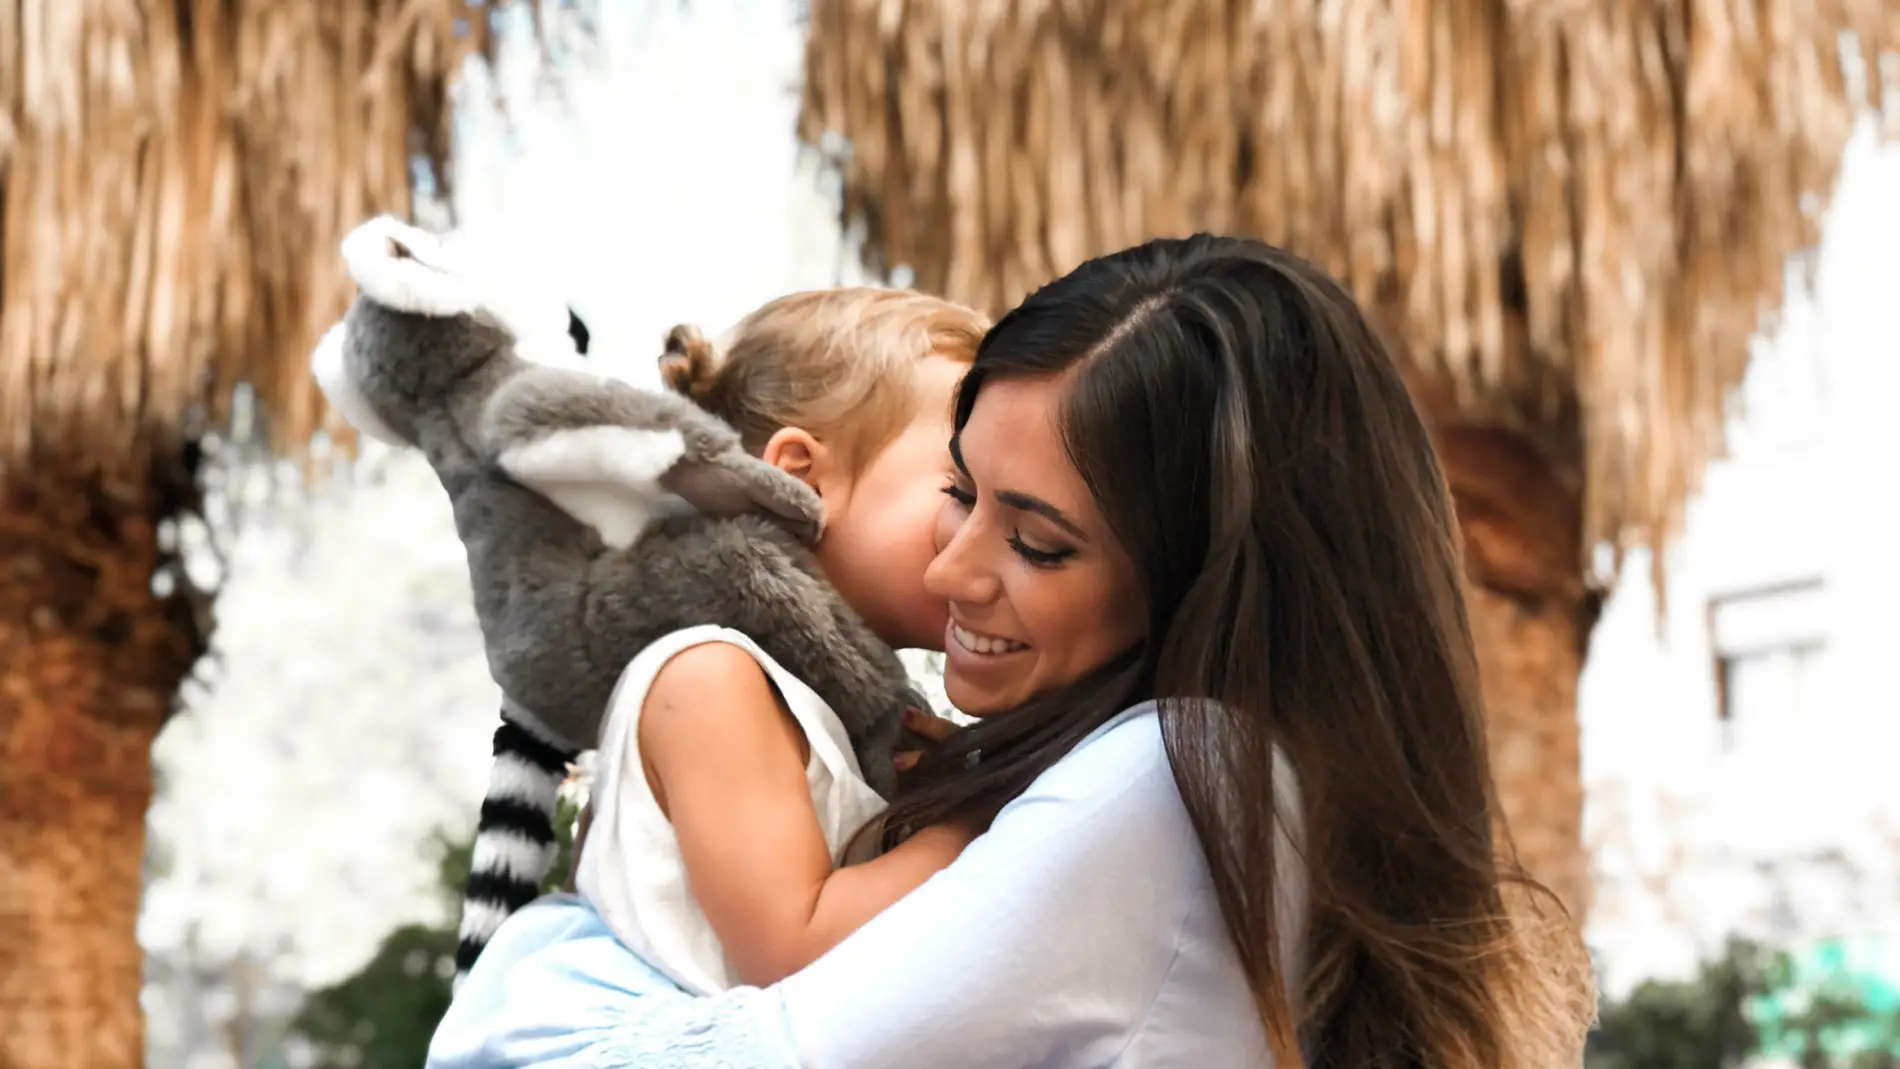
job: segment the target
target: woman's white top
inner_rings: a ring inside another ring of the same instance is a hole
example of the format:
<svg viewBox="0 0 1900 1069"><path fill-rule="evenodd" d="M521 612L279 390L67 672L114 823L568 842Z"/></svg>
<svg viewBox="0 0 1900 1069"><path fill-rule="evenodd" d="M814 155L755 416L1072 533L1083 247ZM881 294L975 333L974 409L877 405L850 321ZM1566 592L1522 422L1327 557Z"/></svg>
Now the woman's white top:
<svg viewBox="0 0 1900 1069"><path fill-rule="evenodd" d="M1156 1069L1271 1066L1265 1036L1222 920L1202 849L1177 791L1154 708L1150 704L1127 711L1043 774L952 864L815 963L777 985L803 1069ZM1301 823L1293 769L1276 756L1275 773L1281 828L1276 844L1280 949L1291 993L1303 986L1307 880L1295 846Z"/></svg>
<svg viewBox="0 0 1900 1069"><path fill-rule="evenodd" d="M733 987L732 971L714 930L691 894L677 836L653 794L640 755L638 725L643 704L658 673L676 654L703 643L724 642L747 652L759 662L808 741L810 754L806 771L811 797L835 865L853 834L886 806L864 781L849 740L837 715L809 686L781 666L749 637L727 627L701 626L670 633L646 647L631 662L614 690L602 728L592 793L592 818L576 874L576 890L594 907L621 942L688 991L707 995Z"/></svg>

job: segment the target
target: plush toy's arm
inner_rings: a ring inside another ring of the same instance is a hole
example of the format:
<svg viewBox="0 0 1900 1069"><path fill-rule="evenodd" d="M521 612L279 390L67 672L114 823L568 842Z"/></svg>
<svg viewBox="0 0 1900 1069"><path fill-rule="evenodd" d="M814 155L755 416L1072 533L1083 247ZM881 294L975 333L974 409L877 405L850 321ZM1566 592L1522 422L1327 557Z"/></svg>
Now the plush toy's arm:
<svg viewBox="0 0 1900 1069"><path fill-rule="evenodd" d="M805 483L745 453L735 432L682 398L583 372L536 366L516 374L489 399L482 415L478 448L509 476L542 494L599 533L610 546L628 546L670 499L678 498L710 516L757 512L811 543L822 529L822 503Z"/></svg>

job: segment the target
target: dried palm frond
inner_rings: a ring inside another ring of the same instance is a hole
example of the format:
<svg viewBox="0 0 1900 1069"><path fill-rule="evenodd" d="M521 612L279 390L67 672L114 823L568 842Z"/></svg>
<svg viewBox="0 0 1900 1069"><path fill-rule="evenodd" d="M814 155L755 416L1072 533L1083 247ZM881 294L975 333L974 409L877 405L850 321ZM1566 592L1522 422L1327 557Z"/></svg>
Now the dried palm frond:
<svg viewBox="0 0 1900 1069"><path fill-rule="evenodd" d="M48 451L110 472L136 451L175 444L194 410L218 420L237 382L254 387L279 447L303 442L326 416L307 372L308 354L324 328L343 312L348 294L337 245L348 228L377 211L409 215L418 171L444 189L448 183L450 85L464 57L491 52L496 4L472 0L0 0L0 469Z"/></svg>
<svg viewBox="0 0 1900 1069"><path fill-rule="evenodd" d="M871 269L909 265L918 284L997 313L1080 260L1155 236L1207 230L1249 233L1299 251L1347 281L1402 341L1411 369L1452 391L1465 413L1540 437L1584 493L1585 545L1658 545L1672 533L1705 465L1721 447L1725 397L1743 374L1751 336L1782 296L1786 258L1817 240L1819 216L1857 113L1879 103L1881 52L1900 42L1900 3L1893 0L1305 0L812 0L800 134L809 144L847 144L837 155L847 223L863 226Z"/></svg>

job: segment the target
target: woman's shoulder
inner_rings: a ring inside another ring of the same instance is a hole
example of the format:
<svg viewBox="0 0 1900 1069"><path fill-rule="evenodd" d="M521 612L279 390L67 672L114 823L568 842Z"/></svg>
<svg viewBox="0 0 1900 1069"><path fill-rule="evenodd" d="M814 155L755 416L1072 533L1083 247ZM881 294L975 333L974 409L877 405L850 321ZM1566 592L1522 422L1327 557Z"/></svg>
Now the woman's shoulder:
<svg viewBox="0 0 1900 1069"><path fill-rule="evenodd" d="M1010 807L1058 802L1077 810L1092 810L1106 806L1181 809L1182 803L1165 742L1160 711L1156 702L1146 701L1123 711L1079 742L1073 750L1038 777ZM1274 790L1285 826L1296 835L1300 822L1299 786L1296 774L1282 751L1274 751Z"/></svg>
<svg viewBox="0 0 1900 1069"><path fill-rule="evenodd" d="M1185 817L1162 740L1160 722L1152 706L1140 706L1124 712L1090 734L1001 809L983 838L993 847L1042 851L1048 841L1096 844L1128 835L1137 827L1166 835L1176 816Z"/></svg>
<svg viewBox="0 0 1900 1069"><path fill-rule="evenodd" d="M1146 702L1123 711L1090 734L1040 776L1022 797L1060 795L1067 797L1107 796L1152 789L1164 778L1171 790L1173 786L1156 703Z"/></svg>

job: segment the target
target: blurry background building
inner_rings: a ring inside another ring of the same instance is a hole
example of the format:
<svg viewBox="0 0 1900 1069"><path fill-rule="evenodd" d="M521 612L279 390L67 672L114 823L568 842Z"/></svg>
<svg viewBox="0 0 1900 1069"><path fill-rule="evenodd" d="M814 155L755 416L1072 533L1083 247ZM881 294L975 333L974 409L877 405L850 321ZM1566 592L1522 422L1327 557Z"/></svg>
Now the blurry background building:
<svg viewBox="0 0 1900 1069"><path fill-rule="evenodd" d="M1900 597L1900 507L1900 426L1883 408L1900 383L1900 155L1863 129L1849 146L1822 248L1799 264L1781 330L1761 339L1740 395L1727 458L1714 464L1670 558L1665 620L1639 561L1622 580L1594 635L1581 698L1588 832L1597 884L1591 931L1614 989L1656 972L1685 972L1735 930L1796 943L1847 936L1884 961L1889 982L1900 988L1900 694L1890 681L1900 635L1892 607Z"/></svg>

